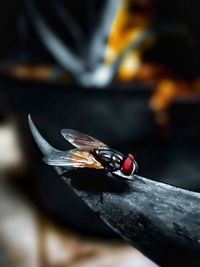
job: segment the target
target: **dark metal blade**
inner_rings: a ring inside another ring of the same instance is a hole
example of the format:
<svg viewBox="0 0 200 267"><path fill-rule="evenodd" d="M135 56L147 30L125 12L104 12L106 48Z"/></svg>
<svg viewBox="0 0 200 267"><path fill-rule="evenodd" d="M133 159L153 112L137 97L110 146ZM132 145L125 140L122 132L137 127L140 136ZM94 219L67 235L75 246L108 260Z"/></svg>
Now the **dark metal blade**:
<svg viewBox="0 0 200 267"><path fill-rule="evenodd" d="M125 181L107 177L106 173L102 173L101 178L105 185L101 187L95 185L95 175L99 175L98 171L92 172L88 172L88 180L82 180L82 184L77 182L79 173L65 174L61 168L55 167L56 171L93 211L99 214L100 218L122 237L145 255L158 264L162 266L198 266L198 262L200 250L200 194L192 192L154 181L143 177L135 176L133 181ZM42 153L46 156L54 148L49 145L40 134L29 116L29 124L34 138ZM100 192L103 193L103 202L101 201Z"/></svg>

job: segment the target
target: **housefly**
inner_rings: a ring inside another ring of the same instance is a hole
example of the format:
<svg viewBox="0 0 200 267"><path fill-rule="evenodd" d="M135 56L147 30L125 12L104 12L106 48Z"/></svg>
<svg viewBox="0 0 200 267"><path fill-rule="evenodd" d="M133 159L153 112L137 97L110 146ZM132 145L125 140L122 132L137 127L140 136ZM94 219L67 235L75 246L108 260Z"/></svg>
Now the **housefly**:
<svg viewBox="0 0 200 267"><path fill-rule="evenodd" d="M68 169L66 170L77 168L86 168L103 169L110 173L115 174L126 179L132 179L132 175L137 169L137 163L133 155L129 153L126 157L121 153L111 148L105 144L98 140L88 135L82 133L75 130L67 129L63 129L61 132L62 136L76 148L65 152L61 151L57 151L45 157L44 161L49 165L62 167Z"/></svg>

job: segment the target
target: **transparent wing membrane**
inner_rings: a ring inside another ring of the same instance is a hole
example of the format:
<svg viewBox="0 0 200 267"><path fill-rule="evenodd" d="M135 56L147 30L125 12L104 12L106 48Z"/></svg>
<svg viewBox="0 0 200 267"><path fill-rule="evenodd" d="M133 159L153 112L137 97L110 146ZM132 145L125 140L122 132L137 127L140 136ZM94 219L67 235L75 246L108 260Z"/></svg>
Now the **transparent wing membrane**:
<svg viewBox="0 0 200 267"><path fill-rule="evenodd" d="M88 150L90 149L107 147L105 144L94 138L88 135L82 133L78 131L70 129L65 129L61 130L61 135L69 142L73 145L78 148L87 148Z"/></svg>
<svg viewBox="0 0 200 267"><path fill-rule="evenodd" d="M102 169L103 167L93 156L89 151L86 151L75 149L72 150L64 152L55 152L48 156L43 158L44 162L48 164L48 165L55 166L77 168L89 168Z"/></svg>

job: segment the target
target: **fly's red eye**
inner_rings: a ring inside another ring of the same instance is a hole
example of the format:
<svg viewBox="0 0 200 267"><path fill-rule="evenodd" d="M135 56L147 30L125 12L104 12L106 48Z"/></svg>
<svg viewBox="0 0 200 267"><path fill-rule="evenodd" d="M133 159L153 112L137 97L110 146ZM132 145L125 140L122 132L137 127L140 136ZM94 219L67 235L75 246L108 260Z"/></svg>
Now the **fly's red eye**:
<svg viewBox="0 0 200 267"><path fill-rule="evenodd" d="M134 165L133 160L128 154L128 156L123 162L121 170L123 174L127 175L131 175L133 171Z"/></svg>

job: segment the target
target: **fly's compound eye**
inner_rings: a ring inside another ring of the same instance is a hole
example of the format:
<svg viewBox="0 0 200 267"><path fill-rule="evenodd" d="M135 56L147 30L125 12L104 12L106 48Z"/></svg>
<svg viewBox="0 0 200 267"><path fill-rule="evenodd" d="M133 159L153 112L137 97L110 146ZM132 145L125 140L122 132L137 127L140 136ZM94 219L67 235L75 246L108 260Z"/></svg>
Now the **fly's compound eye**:
<svg viewBox="0 0 200 267"><path fill-rule="evenodd" d="M121 170L123 174L128 175L126 176L130 176L135 170L135 163L133 155L129 154L125 159L122 164Z"/></svg>

